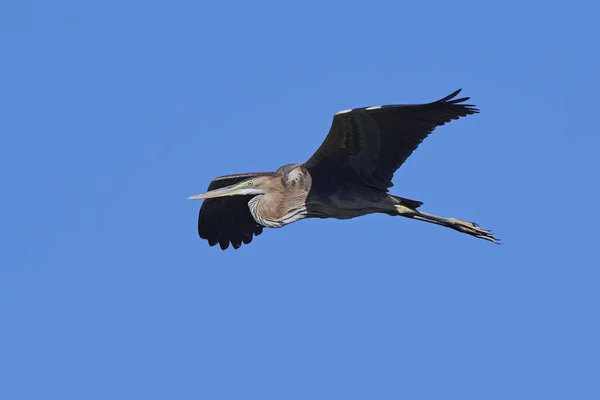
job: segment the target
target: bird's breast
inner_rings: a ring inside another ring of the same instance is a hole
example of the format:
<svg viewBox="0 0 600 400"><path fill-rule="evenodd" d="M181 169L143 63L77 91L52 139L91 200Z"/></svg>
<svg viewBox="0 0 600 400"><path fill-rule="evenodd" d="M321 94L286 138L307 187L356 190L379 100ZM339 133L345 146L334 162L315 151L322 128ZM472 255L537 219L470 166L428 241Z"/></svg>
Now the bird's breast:
<svg viewBox="0 0 600 400"><path fill-rule="evenodd" d="M252 215L256 222L266 227L275 228L279 228L297 221L306 217L306 207L303 197L295 198L287 198L284 196L264 195L262 196L257 196L250 200L249 207Z"/></svg>

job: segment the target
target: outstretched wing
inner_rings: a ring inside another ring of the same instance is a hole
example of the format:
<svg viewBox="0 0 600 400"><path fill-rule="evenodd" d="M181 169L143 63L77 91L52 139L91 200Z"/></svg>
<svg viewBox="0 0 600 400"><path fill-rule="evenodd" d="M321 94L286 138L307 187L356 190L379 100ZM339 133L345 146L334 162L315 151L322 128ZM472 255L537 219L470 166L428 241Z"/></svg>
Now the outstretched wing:
<svg viewBox="0 0 600 400"><path fill-rule="evenodd" d="M255 195L237 195L204 200L199 212L198 223L198 233L201 238L207 240L210 246L219 244L222 250L228 249L230 243L237 250L243 243L247 244L252 241L253 235L257 236L262 233L263 227L255 221L250 212L248 202ZM208 191L228 186L249 178L267 173L248 173L223 176L216 178L209 184Z"/></svg>
<svg viewBox="0 0 600 400"><path fill-rule="evenodd" d="M461 90L461 88L448 96L434 102L422 104L392 105L359 108L341 111L335 114L328 136L319 148L304 165L310 172L312 176L326 178L329 182L333 179L347 180L352 179L373 187L386 190L393 185L391 181L395 172L399 168L426 137L437 127L461 117L480 112L471 104L460 104L470 98L466 97L452 100Z"/></svg>

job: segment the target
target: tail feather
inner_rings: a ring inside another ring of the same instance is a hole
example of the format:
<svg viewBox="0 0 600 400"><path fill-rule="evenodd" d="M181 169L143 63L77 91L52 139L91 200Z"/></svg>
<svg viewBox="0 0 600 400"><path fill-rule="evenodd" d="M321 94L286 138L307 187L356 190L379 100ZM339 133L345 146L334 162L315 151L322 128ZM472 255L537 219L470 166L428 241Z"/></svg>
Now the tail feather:
<svg viewBox="0 0 600 400"><path fill-rule="evenodd" d="M419 208L420 206L424 204L423 202L409 199L393 195L392 197L396 200L400 202L400 204L411 209L415 210Z"/></svg>

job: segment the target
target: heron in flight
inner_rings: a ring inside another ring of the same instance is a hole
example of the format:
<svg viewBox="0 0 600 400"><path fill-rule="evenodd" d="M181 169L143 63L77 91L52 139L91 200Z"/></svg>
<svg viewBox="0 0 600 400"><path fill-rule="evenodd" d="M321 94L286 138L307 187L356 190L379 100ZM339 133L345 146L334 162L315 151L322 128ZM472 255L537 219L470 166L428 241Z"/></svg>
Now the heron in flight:
<svg viewBox="0 0 600 400"><path fill-rule="evenodd" d="M260 172L228 175L215 178L209 185L206 193L193 196L188 199L205 199L199 211L197 234L211 246L218 244L224 251L231 244L235 250L263 232L263 228L279 228L306 218L325 218L348 219L374 213L405 217L447 227L469 235L496 243L501 243L491 232L472 222L437 216L418 210L423 202L400 197L389 193L394 173L434 129L456 119L480 112L475 106L462 103L470 97L454 99L460 93L460 89L445 97L432 103L373 106L340 111L335 114L328 135L314 154L305 163L284 165L273 172Z"/></svg>

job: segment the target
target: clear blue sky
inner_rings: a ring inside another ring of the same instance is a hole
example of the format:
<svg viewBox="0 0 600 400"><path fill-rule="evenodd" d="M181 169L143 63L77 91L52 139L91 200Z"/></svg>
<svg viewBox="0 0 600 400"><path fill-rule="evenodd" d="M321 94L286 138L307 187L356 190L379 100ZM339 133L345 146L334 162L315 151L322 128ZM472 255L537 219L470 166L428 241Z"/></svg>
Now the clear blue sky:
<svg viewBox="0 0 600 400"><path fill-rule="evenodd" d="M0 8L0 178L0 399L345 399L578 399L600 399L600 265L598 253L600 138L596 121L599 107L598 7L589 3L508 2L272 2L118 1L3 2ZM505 240L502 247L446 229L398 217L370 216L349 221L313 220L266 232L241 250L222 252L196 237L198 203L185 198L205 190L213 176L266 169L307 159L325 137L335 111L358 106L434 101L461 87L482 112L436 130L395 175L393 193L423 201L425 211L476 221Z"/></svg>

